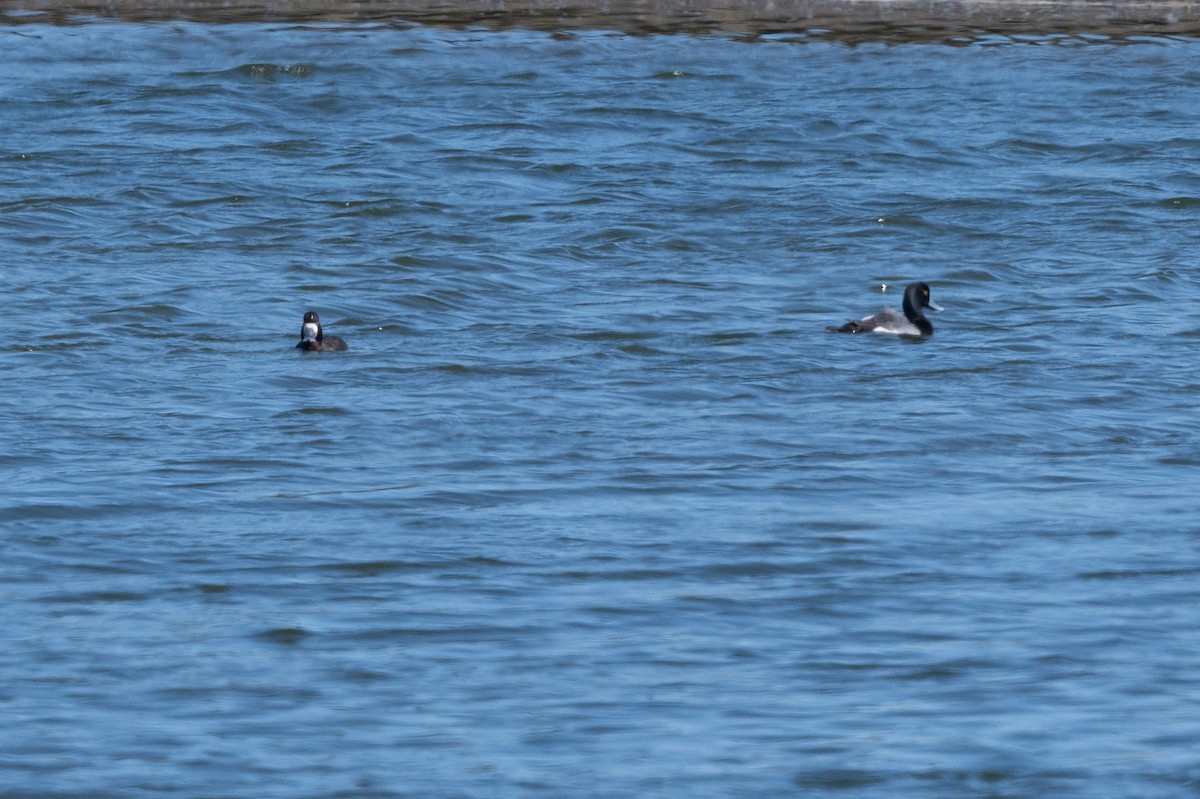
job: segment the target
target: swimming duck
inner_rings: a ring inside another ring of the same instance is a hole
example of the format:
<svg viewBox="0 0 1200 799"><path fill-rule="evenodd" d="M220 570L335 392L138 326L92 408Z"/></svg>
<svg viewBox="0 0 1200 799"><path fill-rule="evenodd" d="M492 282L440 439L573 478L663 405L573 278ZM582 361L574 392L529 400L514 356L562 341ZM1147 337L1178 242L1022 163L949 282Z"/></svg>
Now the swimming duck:
<svg viewBox="0 0 1200 799"><path fill-rule="evenodd" d="M890 308L886 308L875 314L859 320L852 320L841 326L827 326L826 331L849 333L870 332L914 336L925 336L933 334L933 327L929 320L924 316L923 309L927 307L939 311L944 310L930 299L930 287L925 282L915 282L906 287L903 299L903 315Z"/></svg>
<svg viewBox="0 0 1200 799"><path fill-rule="evenodd" d="M348 349L346 342L338 336L325 336L322 329L318 315L315 311L309 311L304 314L300 341L295 347L308 351L344 351Z"/></svg>

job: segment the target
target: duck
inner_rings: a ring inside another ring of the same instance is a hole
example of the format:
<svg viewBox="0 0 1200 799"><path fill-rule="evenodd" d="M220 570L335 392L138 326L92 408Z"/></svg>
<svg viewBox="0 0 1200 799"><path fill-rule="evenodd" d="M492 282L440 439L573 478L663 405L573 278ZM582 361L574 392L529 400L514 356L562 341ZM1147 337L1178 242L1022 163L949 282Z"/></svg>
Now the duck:
<svg viewBox="0 0 1200 799"><path fill-rule="evenodd" d="M310 352L333 351L344 351L348 349L346 342L341 337L324 335L317 312L311 310L304 313L301 334L301 340L295 347Z"/></svg>
<svg viewBox="0 0 1200 799"><path fill-rule="evenodd" d="M852 320L840 326L826 326L827 332L851 333L870 332L909 336L927 336L933 334L933 326L923 313L924 308L940 311L944 310L931 300L929 286L924 282L913 282L905 288L903 300L903 315L891 308L886 308L873 315L857 320Z"/></svg>

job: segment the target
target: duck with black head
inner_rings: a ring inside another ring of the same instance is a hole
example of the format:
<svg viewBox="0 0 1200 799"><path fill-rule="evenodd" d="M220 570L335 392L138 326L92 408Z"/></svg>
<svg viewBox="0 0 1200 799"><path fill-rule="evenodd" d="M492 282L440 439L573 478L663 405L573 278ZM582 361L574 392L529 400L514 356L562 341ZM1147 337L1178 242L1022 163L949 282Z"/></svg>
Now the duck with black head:
<svg viewBox="0 0 1200 799"><path fill-rule="evenodd" d="M869 332L909 336L927 336L933 334L933 326L923 313L926 307L936 311L944 310L931 300L929 285L923 282L915 282L906 287L903 300L903 315L890 308L883 309L877 313L858 320L852 320L840 326L826 326L827 332L852 333Z"/></svg>
<svg viewBox="0 0 1200 799"><path fill-rule="evenodd" d="M346 342L339 336L326 336L322 329L318 314L310 310L304 314L301 332L301 340L295 347L310 352L337 351L344 351L348 349Z"/></svg>

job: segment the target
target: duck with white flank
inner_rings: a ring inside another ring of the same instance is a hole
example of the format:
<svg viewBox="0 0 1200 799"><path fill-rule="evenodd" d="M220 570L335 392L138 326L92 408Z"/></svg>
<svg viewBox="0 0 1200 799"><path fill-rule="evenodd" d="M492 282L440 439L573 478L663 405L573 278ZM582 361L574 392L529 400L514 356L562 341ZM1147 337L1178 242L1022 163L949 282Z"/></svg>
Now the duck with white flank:
<svg viewBox="0 0 1200 799"><path fill-rule="evenodd" d="M927 336L933 334L933 326L923 313L924 307L939 311L944 310L930 299L930 287L925 282L915 282L906 287L903 300L903 315L892 309L886 308L875 314L858 320L852 320L841 326L826 326L827 332L853 333L870 332L909 336Z"/></svg>
<svg viewBox="0 0 1200 799"><path fill-rule="evenodd" d="M348 349L346 342L338 336L327 336L323 333L318 314L314 311L309 311L304 314L300 341L295 347L311 352L330 351L344 351Z"/></svg>

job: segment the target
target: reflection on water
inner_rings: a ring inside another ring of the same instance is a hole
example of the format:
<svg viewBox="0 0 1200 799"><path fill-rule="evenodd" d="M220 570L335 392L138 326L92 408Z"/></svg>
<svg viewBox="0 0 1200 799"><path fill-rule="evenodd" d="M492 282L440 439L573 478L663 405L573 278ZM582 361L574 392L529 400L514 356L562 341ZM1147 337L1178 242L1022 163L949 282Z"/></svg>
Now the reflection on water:
<svg viewBox="0 0 1200 799"><path fill-rule="evenodd" d="M973 2L902 0L741 0L725 3L715 0L596 0L572 3L561 0L525 0L513 4L495 0L368 0L348 3L343 0L272 0L227 3L197 0L147 4L133 0L3 0L0 4L0 20L11 22L35 21L68 24L87 17L112 17L130 21L185 19L204 22L414 23L453 26L517 27L548 30L603 28L631 33L724 32L739 35L799 34L843 41L955 41L987 34L1031 34L1084 33L1116 38L1140 35L1195 35L1200 33L1200 13L1194 4L1175 1L1101 3L1085 1L1045 3L1025 0L980 0Z"/></svg>

